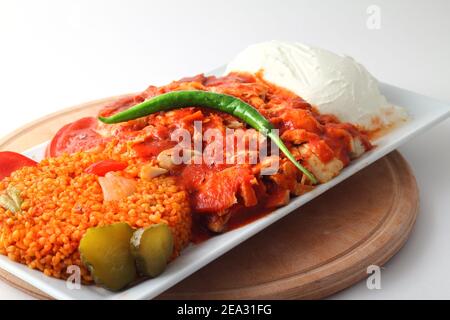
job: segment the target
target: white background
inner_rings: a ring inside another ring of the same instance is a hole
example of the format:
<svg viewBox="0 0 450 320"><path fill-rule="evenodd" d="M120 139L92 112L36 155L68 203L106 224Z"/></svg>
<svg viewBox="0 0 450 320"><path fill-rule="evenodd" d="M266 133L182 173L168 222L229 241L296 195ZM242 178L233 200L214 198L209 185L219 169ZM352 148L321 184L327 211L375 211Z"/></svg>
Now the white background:
<svg viewBox="0 0 450 320"><path fill-rule="evenodd" d="M379 80L450 102L450 0L424 0L294 1L233 0L145 1L34 1L0 0L0 137L26 123L54 111L90 100L144 89L150 84L163 84L171 80L208 71L226 63L238 52L251 43L274 39L300 41L352 56L364 64ZM338 299L416 299L425 298L450 299L450 180L450 119L399 149L413 167L421 192L421 210L414 232L405 247L382 269L382 290L368 290L364 281L332 297ZM367 28L367 7L377 4L381 10L381 28L373 31ZM30 298L0 281L0 298L7 299Z"/></svg>

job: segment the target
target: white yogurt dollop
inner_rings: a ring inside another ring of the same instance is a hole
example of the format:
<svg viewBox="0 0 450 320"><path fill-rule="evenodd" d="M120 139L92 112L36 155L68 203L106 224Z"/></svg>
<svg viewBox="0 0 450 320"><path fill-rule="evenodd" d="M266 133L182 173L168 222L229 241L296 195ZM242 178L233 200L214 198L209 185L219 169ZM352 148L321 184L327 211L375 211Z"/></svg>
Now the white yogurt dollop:
<svg viewBox="0 0 450 320"><path fill-rule="evenodd" d="M276 41L271 41L250 46L239 54L228 64L226 72L241 71L256 73L262 69L264 78L268 81L292 91L314 106L323 114L332 114L338 117L340 121L347 122L357 125L367 130L374 130L389 126L403 120L407 119L407 113L403 108L390 104L380 92L377 80L360 64L350 57L338 55L323 49L315 48L298 43L291 43Z"/></svg>

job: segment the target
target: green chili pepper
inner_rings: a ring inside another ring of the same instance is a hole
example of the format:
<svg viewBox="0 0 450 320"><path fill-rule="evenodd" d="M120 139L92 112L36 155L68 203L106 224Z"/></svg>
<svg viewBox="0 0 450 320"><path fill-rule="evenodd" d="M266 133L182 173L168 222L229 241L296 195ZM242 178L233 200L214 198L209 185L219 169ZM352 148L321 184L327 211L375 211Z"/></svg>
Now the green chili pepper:
<svg viewBox="0 0 450 320"><path fill-rule="evenodd" d="M300 164L290 152L277 134L275 134L273 125L252 106L237 98L229 95L197 90L198 91L175 91L163 94L143 102L129 109L109 117L99 117L99 120L107 124L111 124L124 122L147 116L153 113L194 106L209 108L230 114L242 120L255 129L272 139L279 148L285 155L298 169L304 173L313 184L318 183L313 174Z"/></svg>

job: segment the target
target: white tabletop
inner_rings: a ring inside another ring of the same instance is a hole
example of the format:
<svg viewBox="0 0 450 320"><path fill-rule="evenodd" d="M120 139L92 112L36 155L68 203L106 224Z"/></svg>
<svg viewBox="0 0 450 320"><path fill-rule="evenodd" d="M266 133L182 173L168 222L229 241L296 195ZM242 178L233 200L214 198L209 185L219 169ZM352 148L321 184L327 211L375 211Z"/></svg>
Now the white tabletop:
<svg viewBox="0 0 450 320"><path fill-rule="evenodd" d="M0 137L30 121L65 107L90 100L143 89L150 84L162 84L174 79L207 71L223 64L248 44L273 39L300 41L350 55L362 63L380 80L449 102L450 44L448 40L450 29L450 2L445 0L425 1L389 0L327 1L278 0L176 1L46 1L1 0L0 8ZM382 290L368 290L364 281L332 297L336 299L416 299L427 298L450 299L450 231L450 119L403 146L399 149L412 166L420 188L421 209L417 223L409 240L401 251L387 263L381 273ZM32 298L0 281L0 299L27 299ZM380 14L380 24L375 23L378 10Z"/></svg>

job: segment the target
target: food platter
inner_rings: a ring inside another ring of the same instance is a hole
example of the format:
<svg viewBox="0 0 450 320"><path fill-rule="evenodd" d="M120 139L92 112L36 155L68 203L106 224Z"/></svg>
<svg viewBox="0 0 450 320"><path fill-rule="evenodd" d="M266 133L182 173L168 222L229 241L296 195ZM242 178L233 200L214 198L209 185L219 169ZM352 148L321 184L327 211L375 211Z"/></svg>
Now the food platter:
<svg viewBox="0 0 450 320"><path fill-rule="evenodd" d="M331 190L260 233L202 269L157 298L160 299L316 299L326 297L353 284L367 276L366 270L369 265L382 265L402 247L413 227L418 209L418 192L414 177L408 165L398 152L393 152L344 182L339 187ZM48 295L9 273L0 270L0 278L23 291L39 299L50 299ZM367 192L373 188L378 189L376 193ZM357 201L348 201L349 197Z"/></svg>
<svg viewBox="0 0 450 320"><path fill-rule="evenodd" d="M448 116L449 109L445 104L383 83L380 88L390 101L406 107L413 119L375 141L377 147L354 162L336 178L311 192L294 200L287 206L249 225L209 240L201 245L188 248L169 268L163 277L142 284L120 293L111 293L102 289L83 286L82 290L67 290L63 281L50 278L4 259L0 259L0 267L7 273L9 281L19 278L23 281L19 285L36 294L62 299L133 299L154 298L234 247L290 213L290 215L195 274L161 297L170 298L319 298L340 290L363 278L367 265L382 264L394 254L406 240L414 222L417 209L417 191L413 176L407 165L397 152L382 158L410 138ZM45 146L38 144L49 139L61 123L75 117L95 113L95 109L107 103L107 99L74 107L40 120L1 141L0 149L21 151L37 145L34 149L26 151L27 155L37 158L42 157ZM268 242L277 237L281 240L278 244L283 247L282 252L276 245L270 254L279 256L280 265L256 263L262 259L277 261L266 256ZM230 269L230 276L238 272L232 266L242 256L251 256L256 262L243 260L242 273L231 282L222 269ZM368 186L378 183L395 189L378 188L381 193L363 192L359 197L348 194L364 191L364 183ZM326 197L335 197L342 200L337 207L327 207ZM303 232L283 232L290 226L297 226ZM340 182L338 186L313 202L307 203ZM382 203L369 209L363 205ZM379 159L380 160L365 170L357 172ZM389 197L390 201L380 200L384 195ZM374 217L364 215L374 211ZM297 258L290 261L287 257ZM198 279L210 279L205 282ZM354 174L349 180L342 182Z"/></svg>

